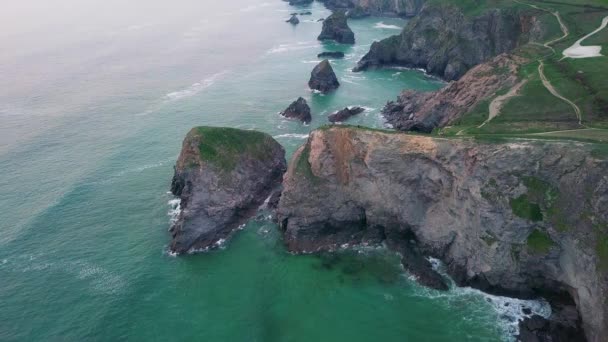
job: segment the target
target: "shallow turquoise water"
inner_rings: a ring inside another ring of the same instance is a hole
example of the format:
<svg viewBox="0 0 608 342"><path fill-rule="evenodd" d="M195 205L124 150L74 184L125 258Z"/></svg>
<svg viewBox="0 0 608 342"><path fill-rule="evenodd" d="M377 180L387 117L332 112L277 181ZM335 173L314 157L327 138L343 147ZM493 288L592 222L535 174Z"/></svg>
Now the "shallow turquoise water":
<svg viewBox="0 0 608 342"><path fill-rule="evenodd" d="M312 15L295 28L283 22L293 9L281 1L239 0L217 5L188 0L181 3L92 1L83 6L73 0L61 0L43 9L30 0L10 6L2 21L9 27L0 34L0 40L6 48L0 59L0 130L0 341L166 340L241 341L495 341L507 338L508 312L500 299L457 287L445 295L419 287L400 267L396 256L380 250L341 253L339 257L291 256L283 248L275 226L265 219L253 220L222 249L202 255L176 258L166 255L171 197L167 192L183 135L194 125L217 125L256 129L273 134L291 154L313 128L326 123L328 114L350 104L369 108L350 123L381 127L380 107L404 89L434 90L442 83L410 70L378 70L355 75L349 70L375 40L398 32L403 20L371 18L350 22L359 42L353 48L316 42L321 26L315 20L329 13L315 2ZM327 97L311 93L305 86L319 51L344 50L348 58L333 63L343 87ZM314 111L311 126L284 120L277 113L300 95L308 99ZM26 14L32 23L16 20Z"/></svg>

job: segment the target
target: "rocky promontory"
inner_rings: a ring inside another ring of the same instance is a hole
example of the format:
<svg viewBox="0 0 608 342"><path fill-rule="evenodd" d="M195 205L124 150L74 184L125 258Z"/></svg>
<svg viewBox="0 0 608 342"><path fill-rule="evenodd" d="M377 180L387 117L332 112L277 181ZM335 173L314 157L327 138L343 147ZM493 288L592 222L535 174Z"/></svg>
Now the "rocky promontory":
<svg viewBox="0 0 608 342"><path fill-rule="evenodd" d="M305 99L300 96L296 101L292 102L285 110L280 113L283 116L290 119L295 119L307 124L311 122L312 118L310 108Z"/></svg>
<svg viewBox="0 0 608 342"><path fill-rule="evenodd" d="M347 17L343 11L336 11L323 21L322 33L318 36L318 40L333 40L338 43L347 44L354 44L355 42L354 32L349 28L347 21Z"/></svg>
<svg viewBox="0 0 608 342"><path fill-rule="evenodd" d="M472 286L491 293L527 298L541 296L549 299L554 307L563 302L575 303L575 315L550 316L551 325L531 324L528 330L542 332L546 327L572 329L581 337L578 312L588 341L598 342L608 335L608 212L608 161L595 151L595 145L569 142L551 142L524 140L500 143L458 139L442 139L342 126L332 126L313 131L306 144L296 151L284 179L284 187L277 214L287 248L294 252L311 252L336 249L345 244L384 243L396 250L415 251L441 259L447 266L450 274L458 284ZM404 266L411 270L411 259L404 260ZM413 270L424 273L424 266Z"/></svg>
<svg viewBox="0 0 608 342"><path fill-rule="evenodd" d="M316 90L325 93L332 91L338 88L340 84L334 71L329 61L326 59L321 62L312 70L310 79L308 83L310 89Z"/></svg>
<svg viewBox="0 0 608 342"><path fill-rule="evenodd" d="M173 253L182 254L212 248L228 237L242 224L253 215L269 195L280 186L281 180L286 167L285 152L281 145L270 136L261 132L218 127L195 127L188 133L183 143L181 152L176 164L171 187L172 193L181 199L181 211L176 222L171 228L172 240L169 248Z"/></svg>
<svg viewBox="0 0 608 342"><path fill-rule="evenodd" d="M502 53L508 52L528 42L540 40L545 33L539 18L540 14L535 10L499 9L488 9L478 15L467 13L455 5L437 4L427 4L416 18L408 23L401 34L373 43L369 51L359 62L354 71L360 71L373 67L396 65L424 69L429 73L449 81L460 79L469 69Z"/></svg>

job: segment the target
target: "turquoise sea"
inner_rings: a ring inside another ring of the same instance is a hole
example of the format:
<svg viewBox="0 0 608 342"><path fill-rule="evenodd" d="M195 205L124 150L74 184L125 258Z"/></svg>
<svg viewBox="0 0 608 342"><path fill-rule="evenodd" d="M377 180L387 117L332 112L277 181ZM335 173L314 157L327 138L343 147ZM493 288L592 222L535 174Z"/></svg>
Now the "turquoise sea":
<svg viewBox="0 0 608 342"><path fill-rule="evenodd" d="M379 112L386 101L395 98L402 89L435 90L444 84L417 71L390 69L355 74L349 71L374 41L400 32L404 19L368 18L349 22L358 40L353 47L315 41L322 24L316 20L330 14L318 2L307 8L313 12L295 27L284 22L295 9L281 0L194 1L94 0L6 1L0 13L0 273L0 341L414 341L509 341L523 304L544 311L543 305L485 295L472 289L455 287L446 294L422 288L402 269L396 256L381 249L346 251L333 255L294 256L285 251L275 225L262 213L220 249L203 254L175 258L166 253L173 199L167 192L182 139L190 128L197 125L229 126L268 132L284 145L289 155L304 142L309 131L327 122L327 115L348 105L365 106L367 111L352 120L352 124L383 127ZM346 58L332 63L343 86L327 97L309 92L306 83L321 51L344 50ZM284 120L277 114L299 96L307 98L314 112L311 126Z"/></svg>

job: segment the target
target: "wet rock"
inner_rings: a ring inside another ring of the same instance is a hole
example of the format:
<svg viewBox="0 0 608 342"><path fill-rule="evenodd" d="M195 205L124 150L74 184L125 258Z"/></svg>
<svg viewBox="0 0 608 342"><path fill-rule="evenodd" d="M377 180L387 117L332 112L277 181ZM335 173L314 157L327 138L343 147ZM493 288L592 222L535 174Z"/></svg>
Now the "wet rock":
<svg viewBox="0 0 608 342"><path fill-rule="evenodd" d="M342 52L322 52L317 55L318 58L324 58L339 59L344 58L345 54Z"/></svg>
<svg viewBox="0 0 608 342"><path fill-rule="evenodd" d="M325 59L316 66L311 73L311 77L308 84L311 89L321 91L319 92L326 93L332 91L338 88L340 84L333 70L329 61Z"/></svg>
<svg viewBox="0 0 608 342"><path fill-rule="evenodd" d="M333 123L339 122L343 122L347 120L351 117L359 114L365 111L365 109L360 107L354 107L348 108L348 107L329 115L328 120Z"/></svg>
<svg viewBox="0 0 608 342"><path fill-rule="evenodd" d="M297 18L296 14L293 14L290 19L285 22L287 22L293 24L291 25L296 25L300 23L299 19Z"/></svg>
<svg viewBox="0 0 608 342"><path fill-rule="evenodd" d="M305 99L300 97L288 106L281 114L283 116L287 118L294 119L301 121L306 124L310 123L312 119L310 107L308 105Z"/></svg>

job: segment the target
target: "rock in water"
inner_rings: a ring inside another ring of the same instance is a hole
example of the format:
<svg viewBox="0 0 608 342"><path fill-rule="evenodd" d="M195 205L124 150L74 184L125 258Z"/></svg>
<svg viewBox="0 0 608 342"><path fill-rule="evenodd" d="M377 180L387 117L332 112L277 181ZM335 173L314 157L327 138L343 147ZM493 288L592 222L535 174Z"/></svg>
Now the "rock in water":
<svg viewBox="0 0 608 342"><path fill-rule="evenodd" d="M300 23L299 19L298 19L296 14L292 14L291 18L285 22L291 23L292 25L296 25Z"/></svg>
<svg viewBox="0 0 608 342"><path fill-rule="evenodd" d="M289 2L289 5L295 6L299 6L308 5L312 3L314 1L312 0L283 0Z"/></svg>
<svg viewBox="0 0 608 342"><path fill-rule="evenodd" d="M318 58L327 58L340 59L345 57L345 54L342 52L323 52L317 55Z"/></svg>
<svg viewBox="0 0 608 342"><path fill-rule="evenodd" d="M173 238L170 247L171 252L179 254L212 248L226 238L258 210L260 206L276 187L280 185L283 173L286 169L285 152L281 145L267 134L254 131L215 127L196 127L189 132L184 141L176 166L171 188L172 193L180 198L182 211L171 230Z"/></svg>
<svg viewBox="0 0 608 342"><path fill-rule="evenodd" d="M339 43L348 44L355 44L355 39L354 34L348 25L347 21L347 17L343 11L337 11L323 21L323 26L321 34L318 36L318 40L334 40Z"/></svg>
<svg viewBox="0 0 608 342"><path fill-rule="evenodd" d="M287 118L300 120L304 123L310 123L312 119L311 115L311 111L305 99L300 97L287 107L281 114L283 116Z"/></svg>
<svg viewBox="0 0 608 342"><path fill-rule="evenodd" d="M365 109L360 107L354 107L350 108L345 108L332 114L328 117L328 120L333 123L338 122L343 122L350 118L351 117L359 114L365 111Z"/></svg>
<svg viewBox="0 0 608 342"><path fill-rule="evenodd" d="M321 91L319 92L325 93L329 92L338 88L340 85L331 65L327 59L319 63L313 70L308 84L311 89Z"/></svg>

